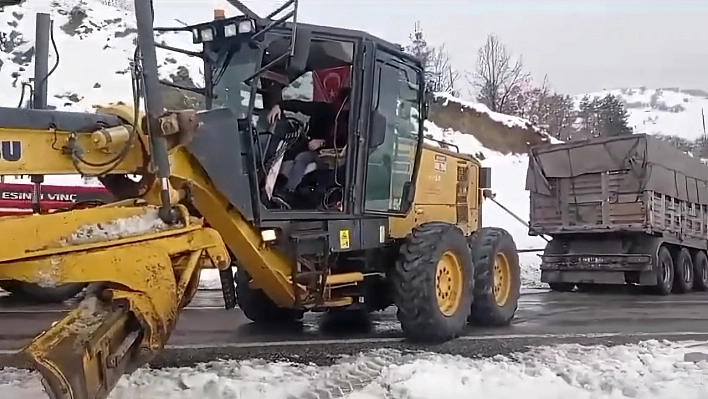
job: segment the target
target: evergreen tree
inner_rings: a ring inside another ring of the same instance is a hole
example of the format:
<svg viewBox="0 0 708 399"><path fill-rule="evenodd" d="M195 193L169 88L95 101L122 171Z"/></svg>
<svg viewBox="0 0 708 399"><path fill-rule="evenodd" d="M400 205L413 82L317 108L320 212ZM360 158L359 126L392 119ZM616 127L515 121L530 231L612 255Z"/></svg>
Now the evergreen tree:
<svg viewBox="0 0 708 399"><path fill-rule="evenodd" d="M602 129L602 135L610 137L630 134L634 133L628 123L628 114L624 108L624 106L618 98L612 94L608 94L599 101L599 113Z"/></svg>
<svg viewBox="0 0 708 399"><path fill-rule="evenodd" d="M580 129L584 137L612 137L634 133L628 123L628 115L621 101L615 96L608 93L605 97L599 98L600 97L591 98L587 95L582 98L577 116L581 121L581 125Z"/></svg>

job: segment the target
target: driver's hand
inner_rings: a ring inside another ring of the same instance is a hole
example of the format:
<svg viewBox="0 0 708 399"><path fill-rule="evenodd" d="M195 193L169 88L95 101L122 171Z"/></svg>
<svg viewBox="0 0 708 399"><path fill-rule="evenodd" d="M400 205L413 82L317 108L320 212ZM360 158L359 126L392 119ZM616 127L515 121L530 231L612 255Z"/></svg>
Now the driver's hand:
<svg viewBox="0 0 708 399"><path fill-rule="evenodd" d="M312 139L314 140L310 140L308 144L308 148L312 151L314 151L324 146L325 142L325 140L319 139Z"/></svg>
<svg viewBox="0 0 708 399"><path fill-rule="evenodd" d="M280 106L276 104L267 115L267 118L270 124L273 124L280 119L281 115L281 110Z"/></svg>

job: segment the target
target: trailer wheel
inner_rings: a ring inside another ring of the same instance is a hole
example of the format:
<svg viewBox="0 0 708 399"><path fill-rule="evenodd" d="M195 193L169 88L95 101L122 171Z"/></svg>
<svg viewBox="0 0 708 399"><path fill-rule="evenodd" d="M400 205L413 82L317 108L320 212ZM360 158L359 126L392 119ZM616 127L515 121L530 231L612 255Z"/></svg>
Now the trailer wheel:
<svg viewBox="0 0 708 399"><path fill-rule="evenodd" d="M14 293L16 291L18 283L20 283L18 281L8 280L0 280L0 290L4 290L10 293Z"/></svg>
<svg viewBox="0 0 708 399"><path fill-rule="evenodd" d="M693 258L694 274L694 284L693 288L697 291L704 291L708 290L708 257L704 251L700 250L695 253Z"/></svg>
<svg viewBox="0 0 708 399"><path fill-rule="evenodd" d="M462 332L470 313L473 296L474 268L466 238L460 229L449 223L431 222L417 226L406 238L400 249L399 258L389 274L393 287L394 302L397 307L397 317L406 336L413 341L431 343L441 343L454 338Z"/></svg>
<svg viewBox="0 0 708 399"><path fill-rule="evenodd" d="M653 289L656 294L663 295L670 295L672 290L674 281L674 266L670 251L666 246L662 245L657 252L656 261L654 265L654 269L656 274L657 282Z"/></svg>
<svg viewBox="0 0 708 399"><path fill-rule="evenodd" d="M475 274L474 293L470 316L467 321L475 325L490 326L499 326L508 325L514 317L518 304L521 282L519 260L516 246L512 236L506 230L499 228L483 228L474 233L468 241L473 261Z"/></svg>
<svg viewBox="0 0 708 399"><path fill-rule="evenodd" d="M674 284L673 291L677 293L686 293L692 290L694 283L694 267L690 251L686 248L681 248L677 254L674 266Z"/></svg>
<svg viewBox="0 0 708 399"><path fill-rule="evenodd" d="M20 299L38 303L51 304L61 303L65 301L73 298L81 292L86 286L85 284L73 283L65 284L54 287L43 287L38 284L14 281L10 283L6 289L4 284L2 288L14 294Z"/></svg>
<svg viewBox="0 0 708 399"><path fill-rule="evenodd" d="M559 292L572 292L576 285L577 284L571 283L560 282L557 282L553 283L549 283L549 285L552 291Z"/></svg>
<svg viewBox="0 0 708 399"><path fill-rule="evenodd" d="M262 290L250 288L250 282L251 278L245 270L241 267L237 267L235 274L236 286L236 302L241 310L247 318L257 323L280 324L285 324L300 320L305 315L303 310L284 308L278 307Z"/></svg>

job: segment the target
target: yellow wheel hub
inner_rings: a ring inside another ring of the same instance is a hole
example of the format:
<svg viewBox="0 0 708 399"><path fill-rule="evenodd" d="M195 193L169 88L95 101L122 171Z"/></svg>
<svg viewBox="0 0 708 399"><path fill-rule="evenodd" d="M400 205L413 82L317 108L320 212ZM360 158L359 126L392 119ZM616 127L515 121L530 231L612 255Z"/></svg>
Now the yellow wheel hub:
<svg viewBox="0 0 708 399"><path fill-rule="evenodd" d="M507 257L502 253L498 253L495 257L494 269L493 270L494 282L493 291L496 302L498 306L504 306L508 300L511 292L511 269Z"/></svg>
<svg viewBox="0 0 708 399"><path fill-rule="evenodd" d="M450 252L445 252L437 265L436 272L436 294L439 308L444 315L449 317L455 314L459 306L461 298L463 294L463 288L464 274L461 266L454 254Z"/></svg>

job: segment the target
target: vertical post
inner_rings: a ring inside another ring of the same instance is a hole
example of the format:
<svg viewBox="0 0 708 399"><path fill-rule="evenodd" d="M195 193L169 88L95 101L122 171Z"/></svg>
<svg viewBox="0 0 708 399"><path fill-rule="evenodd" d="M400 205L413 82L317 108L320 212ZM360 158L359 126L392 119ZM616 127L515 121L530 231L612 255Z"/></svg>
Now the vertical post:
<svg viewBox="0 0 708 399"><path fill-rule="evenodd" d="M34 87L33 108L42 109L47 109L47 104L48 92L47 77L49 69L49 52L51 23L50 15L45 13L36 13L36 20L35 58L34 73Z"/></svg>
<svg viewBox="0 0 708 399"><path fill-rule="evenodd" d="M147 130L150 140L152 161L156 169L156 174L161 186L160 199L161 199L160 218L167 223L172 223L176 221L176 214L173 210L170 203L170 186L169 182L170 168L166 140L162 134L159 119L164 112L164 106L159 79L153 28L153 6L151 0L134 0L137 27L138 43L142 68L143 92L146 108Z"/></svg>
<svg viewBox="0 0 708 399"><path fill-rule="evenodd" d="M36 13L36 22L35 51L34 80L34 93L31 101L33 108L40 109L46 109L48 105L48 83L50 35L52 22L48 13ZM30 175L33 186L31 205L33 213L37 214L41 212L41 195L42 197L41 185L44 180L44 175Z"/></svg>

